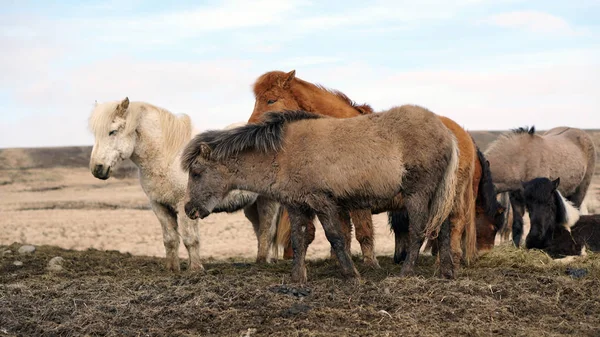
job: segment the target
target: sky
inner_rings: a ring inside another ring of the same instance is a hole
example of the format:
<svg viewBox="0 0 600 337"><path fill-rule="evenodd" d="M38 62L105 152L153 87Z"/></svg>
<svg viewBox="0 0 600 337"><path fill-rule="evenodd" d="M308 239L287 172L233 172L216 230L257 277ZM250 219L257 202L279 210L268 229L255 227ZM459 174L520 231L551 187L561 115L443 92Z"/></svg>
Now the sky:
<svg viewBox="0 0 600 337"><path fill-rule="evenodd" d="M250 87L261 74L274 70L288 71L296 69L296 77L342 91L358 103L369 103L377 111L404 104L416 104L453 119L468 130L503 130L530 125L542 130L562 125L584 128L600 128L600 0L557 1L475 0L305 1L301 0L151 1L122 0L116 1L50 1L0 0L0 148L83 145L93 145L93 137L86 125L95 102L120 100L127 96L132 101L144 101L191 117L196 130L222 128L231 123L247 121L255 101Z"/></svg>

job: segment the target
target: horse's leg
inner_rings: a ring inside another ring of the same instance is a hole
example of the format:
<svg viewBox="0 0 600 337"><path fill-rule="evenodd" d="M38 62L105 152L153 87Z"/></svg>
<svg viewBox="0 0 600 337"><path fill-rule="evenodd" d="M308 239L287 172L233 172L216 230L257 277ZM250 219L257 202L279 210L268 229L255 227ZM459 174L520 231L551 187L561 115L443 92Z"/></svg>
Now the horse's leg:
<svg viewBox="0 0 600 337"><path fill-rule="evenodd" d="M251 223L253 227L254 232L258 239L259 217L257 203L255 200L255 202L245 207L243 210L245 216Z"/></svg>
<svg viewBox="0 0 600 337"><path fill-rule="evenodd" d="M287 209L291 227L291 241L293 252L293 258L291 278L292 282L300 283L303 284L307 282L307 276L305 262L305 257L307 248L306 239L307 223L311 222L315 215L308 211L304 211L298 208L292 207L288 207Z"/></svg>
<svg viewBox="0 0 600 337"><path fill-rule="evenodd" d="M459 270L463 256L462 241L466 223L465 204L465 195L464 191L461 195L457 196L452 210L449 217L450 227L450 247L452 254L452 261L454 266L454 270Z"/></svg>
<svg viewBox="0 0 600 337"><path fill-rule="evenodd" d="M336 205L330 205L325 207L324 211L318 212L317 215L323 227L327 238L330 243L332 248L335 253L342 270L343 276L350 278L358 278L360 275L354 266L350 255L345 246L346 244L346 239L342 230L342 221L349 221L350 219L349 212L340 210Z"/></svg>
<svg viewBox="0 0 600 337"><path fill-rule="evenodd" d="M352 224L351 219L347 211L339 211L339 220L341 225L341 229L344 237L345 244L345 248L348 254L351 256L351 251L352 229ZM333 247L331 247L330 252L330 258L332 259L336 257L336 253L334 251Z"/></svg>
<svg viewBox="0 0 600 337"><path fill-rule="evenodd" d="M355 230L355 237L360 244L363 257L363 263L367 266L378 269L380 268L379 264L375 255L374 246L374 231L371 210L355 210L350 213Z"/></svg>
<svg viewBox="0 0 600 337"><path fill-rule="evenodd" d="M524 206L520 201L515 198L511 196L510 201L512 206L513 212L513 218L512 231L513 241L516 247L519 248L521 244L522 237L523 231L523 222L524 210L525 212Z"/></svg>
<svg viewBox="0 0 600 337"><path fill-rule="evenodd" d="M452 279L456 275L455 268L455 263L453 263L453 255L451 249L451 242L450 238L451 224L447 218L441 225L439 234L437 240L439 247L439 254L440 268L441 276L445 278Z"/></svg>
<svg viewBox="0 0 600 337"><path fill-rule="evenodd" d="M178 213L180 217L178 217L180 225L183 242L188 252L189 257L189 261L188 270L203 270L204 268L201 262L200 255L200 250L198 220L193 220L187 217L183 208L184 203L181 203L181 208Z"/></svg>
<svg viewBox="0 0 600 337"><path fill-rule="evenodd" d="M307 248L314 240L315 236L315 229L314 220L306 221L305 242ZM278 242L285 242L285 245L283 259L293 259L293 251L291 242L291 238L288 234L286 239L278 240ZM283 227L290 227L290 221L287 209L285 207L281 215L279 231L283 230ZM283 237L285 233L277 233L277 234L278 239L281 234ZM286 224L283 223L286 222Z"/></svg>
<svg viewBox="0 0 600 337"><path fill-rule="evenodd" d="M151 206L161 225L162 229L163 239L166 255L166 269L173 271L179 271L180 268L178 252L180 241L179 235L177 231L178 226L177 221L177 215L169 208L157 202L151 201Z"/></svg>
<svg viewBox="0 0 600 337"><path fill-rule="evenodd" d="M278 214L280 204L271 200L259 197L257 200L257 210L259 217L259 222L257 234L258 246L257 263L265 263L269 262L268 259L269 250L274 240L276 232L277 220L279 219Z"/></svg>
<svg viewBox="0 0 600 337"><path fill-rule="evenodd" d="M428 202L425 200L420 200L415 196L406 199L406 206L408 214L410 218L409 235L409 247L407 255L400 272L400 276L411 276L414 272L414 266L418 258L420 249L424 240L424 233L428 218Z"/></svg>
<svg viewBox="0 0 600 337"><path fill-rule="evenodd" d="M395 240L394 263L398 264L405 261L407 255L407 251L409 244L409 220L408 213L405 207L400 210L396 211L388 212L388 220L389 224L395 235Z"/></svg>

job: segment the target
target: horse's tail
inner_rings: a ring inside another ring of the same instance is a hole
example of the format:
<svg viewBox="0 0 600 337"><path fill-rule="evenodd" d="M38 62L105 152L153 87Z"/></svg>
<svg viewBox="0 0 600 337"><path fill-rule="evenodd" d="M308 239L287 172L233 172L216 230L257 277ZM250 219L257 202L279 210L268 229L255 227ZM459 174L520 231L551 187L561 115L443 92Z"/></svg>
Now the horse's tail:
<svg viewBox="0 0 600 337"><path fill-rule="evenodd" d="M277 223L275 239L275 243L273 249L279 251L279 249L283 250L287 247L290 242L291 238L291 225L290 221L289 216L286 209L281 205L277 214ZM282 257L285 258L285 256Z"/></svg>
<svg viewBox="0 0 600 337"><path fill-rule="evenodd" d="M458 181L457 173L459 164L459 149L456 138L453 134L450 134L452 141L452 145L450 157L442 180L434 193L433 199L431 203L428 223L425 227L425 234L427 238L436 238L441 226L442 222L446 221L452 209L455 202L454 200L456 196L456 188Z"/></svg>

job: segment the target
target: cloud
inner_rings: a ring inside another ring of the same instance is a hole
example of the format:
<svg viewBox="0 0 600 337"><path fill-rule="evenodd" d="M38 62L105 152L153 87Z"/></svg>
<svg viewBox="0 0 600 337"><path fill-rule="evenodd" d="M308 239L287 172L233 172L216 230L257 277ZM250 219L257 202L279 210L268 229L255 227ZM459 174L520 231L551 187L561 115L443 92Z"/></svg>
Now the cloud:
<svg viewBox="0 0 600 337"><path fill-rule="evenodd" d="M570 26L568 22L562 18L551 14L537 11L514 11L494 15L487 18L485 21L493 25L508 28L517 28L522 29L536 33L553 34L558 34L573 35L580 34L583 32L577 30Z"/></svg>

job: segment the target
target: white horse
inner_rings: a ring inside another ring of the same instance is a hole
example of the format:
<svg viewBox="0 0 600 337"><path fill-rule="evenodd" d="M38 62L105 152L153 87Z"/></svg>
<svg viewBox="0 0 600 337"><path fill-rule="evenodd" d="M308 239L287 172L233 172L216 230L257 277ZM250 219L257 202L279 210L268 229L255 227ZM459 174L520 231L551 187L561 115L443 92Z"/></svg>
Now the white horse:
<svg viewBox="0 0 600 337"><path fill-rule="evenodd" d="M95 137L95 141L90 160L90 169L95 177L104 180L110 177L111 169L121 161L128 158L138 166L141 186L149 199L153 210L161 224L166 255L166 267L173 271L180 271L180 266L178 252L180 240L177 228L181 228L181 235L189 256L189 270L203 270L200 256L198 223L186 216L183 208L188 176L180 167L180 156L183 148L191 138L192 130L190 118L186 115L176 116L166 110L144 102L130 102L126 97L124 100L96 104L89 119L89 127ZM221 202L215 212L234 212L254 203L257 198L257 194L250 192L236 190L226 196Z"/></svg>

